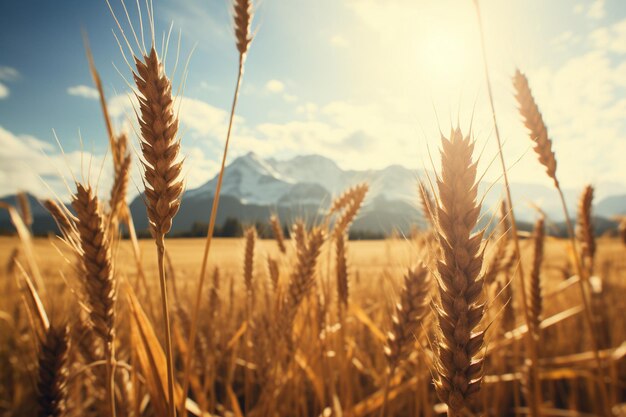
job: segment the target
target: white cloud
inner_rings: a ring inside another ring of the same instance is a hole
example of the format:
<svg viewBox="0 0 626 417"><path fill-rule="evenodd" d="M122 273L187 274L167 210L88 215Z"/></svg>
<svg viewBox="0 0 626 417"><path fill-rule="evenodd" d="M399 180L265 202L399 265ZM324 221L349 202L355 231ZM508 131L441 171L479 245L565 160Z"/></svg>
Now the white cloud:
<svg viewBox="0 0 626 417"><path fill-rule="evenodd" d="M550 41L552 45L562 48L570 48L575 45L579 45L582 40L582 36L571 31L568 30L563 32L556 36Z"/></svg>
<svg viewBox="0 0 626 417"><path fill-rule="evenodd" d="M315 117L319 109L319 107L316 103L310 102L306 102L306 103L299 105L296 109L296 113L299 114L303 115L308 119Z"/></svg>
<svg viewBox="0 0 626 417"><path fill-rule="evenodd" d="M209 91L213 91L212 92L221 90L219 89L221 88L217 85L211 84L209 82L205 81L201 81L200 83L200 87Z"/></svg>
<svg viewBox="0 0 626 417"><path fill-rule="evenodd" d="M93 185L99 185L99 190L108 190L111 184L111 172L110 163L105 165L100 176L100 167L103 162L103 155L93 155L88 152L74 151L62 154L58 148L31 136L25 135L17 135L0 126L0 165L2 169L0 173L0 189L3 195L25 190L30 192L42 198L58 196L65 201L70 200L63 178L72 186L72 177L89 181Z"/></svg>
<svg viewBox="0 0 626 417"><path fill-rule="evenodd" d="M74 189L73 178L88 182L98 189L98 193L102 198L107 198L113 178L111 157L78 150L64 153L56 146L27 135L17 135L0 126L0 196L26 190L41 198L59 197L64 201L69 201L70 195L65 182L69 184L70 191ZM217 159L209 157L200 146L182 141L181 156L186 159L182 170L187 189L199 187L215 174L218 168ZM137 195L137 187L142 188L141 172L138 164L135 160L128 194L129 201ZM84 147L88 149L92 146L87 142ZM68 148L68 140L61 139ZM135 159L135 153L131 151L132 157Z"/></svg>
<svg viewBox="0 0 626 417"><path fill-rule="evenodd" d="M626 18L609 26L599 28L591 32L589 39L594 48L620 54L626 54Z"/></svg>
<svg viewBox="0 0 626 417"><path fill-rule="evenodd" d="M203 101L186 97L183 97L182 99L180 114L179 114L181 123L184 129L189 129L194 134L206 137L219 138L223 138L226 134L229 112L211 105ZM239 123L243 121L242 117L235 116L235 124Z"/></svg>
<svg viewBox="0 0 626 417"><path fill-rule="evenodd" d="M9 81L14 81L20 78L20 73L14 68L7 66L0 66L0 80Z"/></svg>
<svg viewBox="0 0 626 417"><path fill-rule="evenodd" d="M284 91L285 87L284 83L278 80L273 79L268 81L265 85L265 89L267 92L274 93L280 93Z"/></svg>
<svg viewBox="0 0 626 417"><path fill-rule="evenodd" d="M330 43L333 47L342 48L346 48L350 46L350 42L343 36L338 34L334 35L330 38Z"/></svg>
<svg viewBox="0 0 626 417"><path fill-rule="evenodd" d="M74 86L68 87L67 92L69 95L91 99L98 99L99 95L98 91L95 88L83 85Z"/></svg>
<svg viewBox="0 0 626 417"><path fill-rule="evenodd" d="M174 105L176 110L181 109L178 114L180 121L180 131L185 137L187 132L195 137L199 136L217 138L221 138L225 135L226 131L229 113L224 110L211 105L201 100L182 96L175 99ZM138 108L136 99L131 94L121 94L111 98L108 103L109 112L113 118L122 123L129 120L135 123L135 114L133 107ZM240 123L243 119L239 116L235 116L235 123Z"/></svg>
<svg viewBox="0 0 626 417"><path fill-rule="evenodd" d="M0 80L7 82L11 82L16 80L20 78L19 72L14 68L6 66L0 66ZM10 95L10 90L8 86L4 83L0 82L0 100L8 98Z"/></svg>
<svg viewBox="0 0 626 417"><path fill-rule="evenodd" d="M605 6L605 0L594 0L594 1L589 8L587 12L587 17L591 18L592 19L599 20L605 17L606 13Z"/></svg>
<svg viewBox="0 0 626 417"><path fill-rule="evenodd" d="M283 99L287 102L292 103L297 101L298 99L298 97L294 95L286 93L284 94L283 95Z"/></svg>
<svg viewBox="0 0 626 417"><path fill-rule="evenodd" d="M10 94L10 92L7 86L2 83L0 83L0 99L4 99L8 97Z"/></svg>

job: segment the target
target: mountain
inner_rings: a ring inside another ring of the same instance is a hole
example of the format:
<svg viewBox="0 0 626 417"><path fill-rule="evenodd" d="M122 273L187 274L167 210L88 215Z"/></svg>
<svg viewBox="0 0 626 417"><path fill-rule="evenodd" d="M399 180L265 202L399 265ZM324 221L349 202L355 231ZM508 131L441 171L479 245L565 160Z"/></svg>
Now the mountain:
<svg viewBox="0 0 626 417"><path fill-rule="evenodd" d="M51 231L57 232L58 230L55 222L43 206L36 197L30 194L27 194L27 198L30 206L33 219L32 232L37 235L44 235ZM12 233L14 229L11 223L9 214L7 210L0 209L0 234L5 232ZM11 195L0 198L0 202L8 204L18 208L18 200L16 195Z"/></svg>
<svg viewBox="0 0 626 417"><path fill-rule="evenodd" d="M610 218L614 216L626 215L626 194L621 195L616 195L607 197L601 200L597 204L594 209L595 214L606 217Z"/></svg>
<svg viewBox="0 0 626 417"><path fill-rule="evenodd" d="M312 222L321 218L333 198L351 186L364 181L370 185L370 191L360 215L353 224L353 230L387 233L394 229L407 233L412 225L423 223L417 193L417 183L419 179L434 179L433 174L420 170L412 170L396 164L379 170L343 170L334 161L319 155L297 156L289 160L263 159L252 152L234 159L225 169L220 204L216 223L220 225L229 217L237 218L245 224L267 221L270 214L275 213L287 224L298 218L303 218ZM532 223L537 215L536 207L540 207L557 224L563 221L561 205L556 192L553 188L535 184L513 183L511 187L517 218L521 221ZM185 191L179 213L174 220L172 232L178 234L187 232L195 225L207 223L217 184L217 175L200 187ZM598 218L596 225L602 232L614 224L606 220L616 215L626 213L626 195L613 195L598 201L593 211ZM480 182L479 195L483 196L483 221L486 225L499 207L499 202L504 195L501 183ZM54 224L38 201L31 197L35 220L34 231L40 233L54 229ZM130 205L137 230L141 232L148 229L145 206L142 198L138 195ZM564 194L571 214L574 216L579 190L565 189ZM0 211L0 230L9 228L9 222L6 212ZM13 196L1 200L15 205Z"/></svg>
<svg viewBox="0 0 626 417"><path fill-rule="evenodd" d="M359 217L352 226L354 230L388 233L394 228L406 233L411 226L423 222L419 207L417 192L417 179L433 179L433 175L422 170L411 170L399 165L394 165L378 170L343 170L332 160L319 155L297 156L289 160L263 159L252 152L234 159L225 169L220 206L217 223L221 223L228 217L236 217L246 223L265 222L271 213L277 213L284 222L289 222L298 217L313 220L321 217L332 198L355 184L365 181L370 185L370 192ZM511 185L517 218L532 224L537 215L537 206L556 223L563 221L561 203L554 188L535 184L516 183ZM207 222L217 182L217 176L200 187L186 192L179 213L174 221L173 232L188 230L195 222ZM483 198L483 210L486 224L491 217L491 213L497 213L500 201L504 195L502 185L482 181L479 185L479 193ZM148 227L142 199L136 199L131 207L138 228ZM565 198L573 216L575 212L579 190L564 189ZM609 217L626 206L618 202L597 215ZM610 225L605 222L601 222L603 230ZM597 207L605 205L603 200Z"/></svg>

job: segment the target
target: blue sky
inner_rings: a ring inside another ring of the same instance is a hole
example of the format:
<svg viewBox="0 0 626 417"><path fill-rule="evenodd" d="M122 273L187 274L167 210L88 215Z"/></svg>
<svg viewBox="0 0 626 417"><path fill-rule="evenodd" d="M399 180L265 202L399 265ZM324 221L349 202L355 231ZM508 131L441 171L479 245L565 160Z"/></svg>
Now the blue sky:
<svg viewBox="0 0 626 417"><path fill-rule="evenodd" d="M495 152L482 69L475 15L471 0L263 0L254 21L257 34L248 57L231 156L253 151L264 157L286 158L297 154L318 153L334 159L344 168L380 168L395 163L416 168L429 165L428 149L436 152L439 126L446 133L451 122L468 126L475 105L473 124L476 139L485 150L482 165L486 170ZM626 3L618 0L483 1L482 7L497 108L513 180L549 184L537 162L515 109L510 79L516 65L527 73L554 140L562 182L573 188L594 181L601 195L626 190L626 169L621 161L626 153ZM70 0L58 1L24 0L0 4L0 196L23 188L42 196L53 192L66 195L60 176L87 175L100 178L103 189L108 184L110 159L105 161L107 141L99 106L93 89L82 42L81 27L86 30L117 127L131 132L132 108L125 80L131 77L111 30L119 32L104 0ZM154 0L158 40L173 22L167 68L172 72L179 30L182 34L179 69L173 80L179 86L182 66L193 48L185 91L178 95L188 188L197 187L213 176L219 160L236 73L237 58L227 0ZM126 24L120 0L110 0L117 16ZM135 1L128 1L133 24L138 28ZM67 154L62 157L51 130L55 130ZM487 171L487 178L497 179L498 171Z"/></svg>

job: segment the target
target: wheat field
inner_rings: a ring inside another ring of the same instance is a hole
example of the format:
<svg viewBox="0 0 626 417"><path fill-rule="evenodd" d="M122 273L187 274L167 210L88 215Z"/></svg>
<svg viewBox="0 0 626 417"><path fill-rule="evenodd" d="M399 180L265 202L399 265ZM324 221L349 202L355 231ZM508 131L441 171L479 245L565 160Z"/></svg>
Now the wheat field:
<svg viewBox="0 0 626 417"><path fill-rule="evenodd" d="M318 317L319 299L312 294L304 302L290 336L280 334L274 315L280 292L273 288L268 256L277 261L281 291L285 291L297 249L293 240L285 241L286 251L283 255L276 240L257 240L252 265L256 313L249 323L246 318L247 293L245 281L246 239L216 239L208 264L219 269L219 278L208 285L201 306L199 341L192 379L193 415L198 407L218 415L269 415L261 407L272 407L271 415L289 415L297 408L299 415L331 415L338 412L353 415L379 415L390 362L384 348L390 344L388 332L393 331L394 306L402 297L402 277L410 266L421 260L427 243L422 233L410 238L400 237L379 241L350 241L347 246L348 305L341 306L336 288L336 258L331 242L322 245L317 267L318 291L330 286L322 308L328 309L324 317ZM567 256L567 241L551 238L546 243L541 273L543 300L540 361L545 415L576 415L581 410L600 416L598 393L589 379L596 370L588 336L583 328L580 298ZM63 415L101 415L106 409L99 369L85 370L91 360L95 364L102 351L90 344L73 293L67 290L75 279L72 253L55 237L33 240L35 259L45 280L46 293L41 297L51 322L72 323L70 354L66 364L69 377L62 390L67 397ZM514 272L512 267L499 269L496 283L509 283L514 298L506 304L507 291L489 295L485 325L489 325L481 393L471 404L469 409L490 415L526 414L523 322L517 284L511 281ZM23 257L18 238L0 238L3 290L3 328L0 356L3 362L2 393L4 410L14 415L37 415L37 390L31 383L37 379L38 358L24 310L28 303L16 285L20 273L13 263ZM607 371L619 381L623 376L626 333L623 318L626 313L623 244L616 239L605 238L598 241L597 265L603 277L601 287L593 293L597 335L603 340L602 353ZM163 361L162 336L143 345L137 338L137 318L129 309L128 290L122 290L117 305L116 360L123 364L119 367L117 413L124 415L158 415L151 385L144 378L156 378L145 362L137 361L135 349ZM435 395L431 379L433 357L428 345L436 340L429 312L407 342L410 347L390 385L385 413L392 415L436 415L446 410ZM175 351L183 352L203 244L202 239L174 239L169 246L173 288ZM150 278L145 289L138 276L130 242L121 241L115 250L115 274L121 288L134 287L144 312L155 324L161 320L158 310L157 258L148 239L139 241L144 273ZM263 395L281 338L287 336L294 356L282 365L284 374L271 383L277 384L274 399ZM613 405L622 401L623 389L610 383ZM531 257L532 241L522 241L523 257ZM246 414L246 373L249 379L249 410ZM133 364L140 367L135 380L132 374ZM161 374L161 390L167 383Z"/></svg>
<svg viewBox="0 0 626 417"><path fill-rule="evenodd" d="M368 201L369 183L356 183L319 210L317 218L286 223L275 214L268 218L273 237L263 240L254 226L245 227L243 239L213 239L222 184L248 51L254 47L256 5L250 0L233 0L232 14L238 65L230 115L212 207L206 207L208 230L205 239L180 239L169 236L185 191L176 91L165 65L166 49L159 45L151 1L143 20L127 27L107 1L135 99L132 134L111 123L102 84L87 44L89 63L108 133L113 172L110 191L82 179L71 181L69 203L54 198L40 201L57 223L58 233L45 238L32 236L33 215L25 194L14 204L0 203L9 214L15 235L0 239L0 416L247 416L350 417L373 416L626 416L626 220L609 236L594 235L593 185L582 186L577 211L569 213L559 179L558 158L527 75L517 69L511 81L530 147L554 187L554 199L562 203L568 238L553 237L546 216L538 209L533 232L526 233L518 229L486 59L485 72L505 195L498 214L483 207L478 185L482 177L478 164L480 153L473 131L456 126L442 133L436 154L442 168L415 182L413 201L419 201L424 224L413 227L409 235L391 234L383 241L350 241L350 228ZM139 239L127 201L131 167L142 168L142 192L151 238ZM482 26L479 4L475 3L481 34Z"/></svg>

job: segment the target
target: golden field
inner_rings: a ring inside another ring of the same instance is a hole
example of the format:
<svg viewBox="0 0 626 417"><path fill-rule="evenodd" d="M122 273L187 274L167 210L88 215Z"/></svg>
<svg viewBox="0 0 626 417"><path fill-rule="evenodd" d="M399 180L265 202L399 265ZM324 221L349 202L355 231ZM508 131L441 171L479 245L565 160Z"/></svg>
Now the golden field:
<svg viewBox="0 0 626 417"><path fill-rule="evenodd" d="M416 250L417 244L408 238L395 238L395 239L364 241L350 241L348 257L351 275L358 275L370 283L386 275L399 277L420 258L420 252ZM188 282L195 282L198 278L205 239L197 238L179 238L169 240L167 248L181 286ZM231 275L241 275L243 271L245 240L241 238L215 238L209 261L210 266L217 266L229 280ZM61 240L56 237L37 238L33 241L37 261L43 273L50 279L58 278L62 272L67 273L71 268L63 258L71 256ZM618 239L598 238L598 265L607 267L611 280L626 287L626 280L620 278L621 274L626 272L626 247ZM545 249L545 290L550 291L562 281L568 264L565 254L568 250L567 240L551 239ZM118 265L118 270L132 280L136 276L132 246L127 239L119 243L115 254ZM278 257L280 253L275 240L257 240L256 248L256 266L261 274L266 274L266 256ZM139 239L144 269L154 274L157 267L157 260L153 240ZM19 248L20 244L19 239L8 237L0 237L0 265L7 266L14 249ZM321 256L320 261L321 265L327 264L327 256ZM293 254L293 248L287 244L288 257ZM530 250L530 241L525 241L526 253ZM574 276L573 267L569 260L570 271ZM320 270L325 271L325 265Z"/></svg>
<svg viewBox="0 0 626 417"><path fill-rule="evenodd" d="M200 407L221 415L244 414L247 405L250 410L244 415L286 415L285 407L297 407L299 416L334 415L342 411L352 416L379 415L389 365L384 353L396 301L400 301L403 274L419 261L427 263L424 235L411 238L397 238L380 241L351 241L347 244L349 308L338 310L335 283L335 256L333 247L326 242L320 253L314 290L301 307L291 340L295 360L286 359L275 329L280 290L273 290L267 266L267 256L280 261L281 287L286 292L295 257L293 241L286 241L287 253L282 255L275 240L257 240L254 247L253 270L256 304L254 318L246 325L248 299L244 274L246 239L215 239L209 260L209 270L219 266L219 289L212 295L215 282L209 283L202 299L199 340L191 394ZM540 360L545 415L592 415L599 406L599 394L587 380L596 368L582 316L580 294L567 257L568 241L547 238L541 275L543 302ZM483 387L480 396L470 407L489 411L489 415L523 415L528 411L524 404L524 331L518 284L512 281L513 270L498 272L498 281L510 283L514 299L507 305L507 292L484 291L487 310L482 326L487 329ZM623 389L618 382L626 373L626 324L625 246L619 240L598 238L596 265L604 287L593 296L598 338L609 334L601 356L613 380L609 394L614 405L623 400ZM116 359L125 366L132 366L135 349L143 353L145 346L137 343L133 315L129 312L127 282L132 285L161 342L157 261L153 240L140 240L142 266L150 288L146 292L138 277L131 244L124 239L112 251L120 288L117 304ZM430 374L435 371L428 345L435 342L431 319L424 321L424 329L413 336L413 352L403 361L390 384L386 413L397 415L436 415L446 410L433 394ZM46 285L41 297L52 322L62 320L80 327L80 314L69 288L80 293L80 284L72 268L77 259L58 237L33 239L35 257ZM204 239L170 239L166 245L175 277L169 276L173 301L174 347L180 356L184 349ZM2 332L0 353L5 369L0 390L3 408L30 415L35 405L26 399L36 391L31 385L36 369L35 351L27 340L12 339L12 332ZM18 238L0 238L0 263L5 266L1 273L4 295L0 304L4 329L11 329L23 316L28 301L15 296L16 269L10 267L15 248L23 248ZM118 393L118 415L150 414L156 411L147 399L153 388L142 379L150 376L150 370L142 368L139 387ZM96 379L81 365L70 366L69 393L84 399L77 389L88 380L87 398L96 411L104 400ZM71 350L81 364L82 341L79 333L74 335ZM262 393L268 380L277 385L275 404ZM119 389L133 381L133 372L120 368ZM532 240L521 240L524 259L531 259ZM270 377L271 360L279 360L283 375ZM485 265L493 262L494 241L488 244ZM512 307L514 323L506 323L506 309ZM86 412L81 404L73 414L70 401L68 416ZM182 362L178 362L177 379L182 379ZM588 410L591 414L576 414L576 410ZM144 395L143 402L132 395ZM25 260L20 250L17 260ZM328 310L320 317L319 308Z"/></svg>

